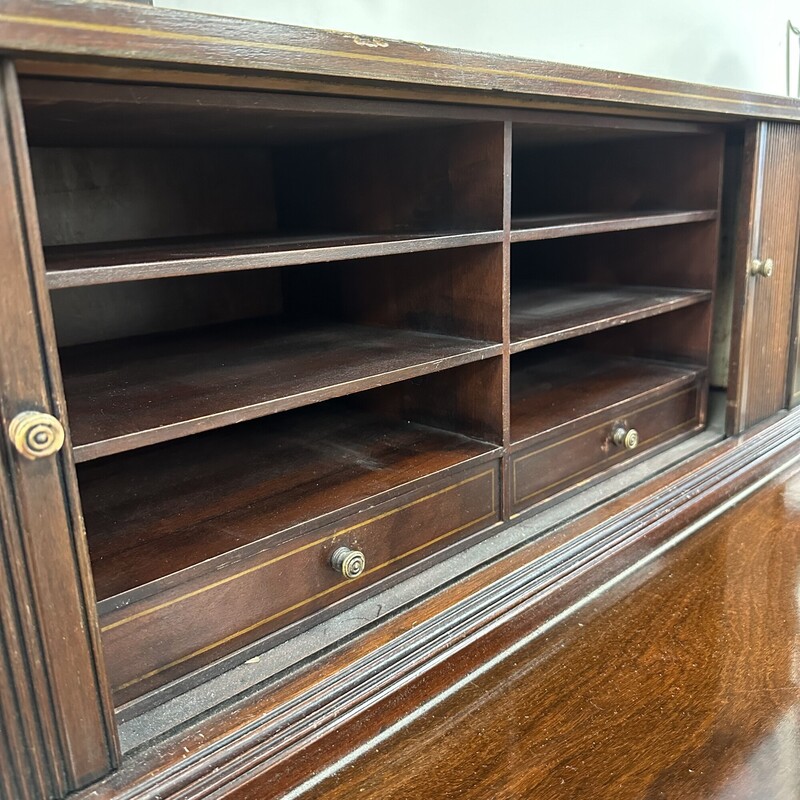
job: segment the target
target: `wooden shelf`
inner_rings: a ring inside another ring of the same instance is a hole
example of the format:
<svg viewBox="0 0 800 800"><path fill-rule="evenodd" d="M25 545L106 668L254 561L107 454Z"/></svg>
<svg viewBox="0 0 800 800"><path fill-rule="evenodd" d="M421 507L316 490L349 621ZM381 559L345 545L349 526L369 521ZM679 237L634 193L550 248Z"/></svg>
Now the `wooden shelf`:
<svg viewBox="0 0 800 800"><path fill-rule="evenodd" d="M499 448L461 435L342 406L342 400L273 417L118 456L112 460L80 465L79 478L96 590L101 601L141 587L234 550L279 534L282 541L367 502L374 505L385 492L412 489L416 483L473 460L495 456Z"/></svg>
<svg viewBox="0 0 800 800"><path fill-rule="evenodd" d="M511 353L517 352L675 310L710 300L713 294L709 291L636 286L567 285L535 288L512 292L511 307Z"/></svg>
<svg viewBox="0 0 800 800"><path fill-rule="evenodd" d="M399 254L495 243L502 241L502 230L476 232L418 233L326 235L297 237L188 238L157 241L130 242L45 248L47 286L52 289L150 279L267 268Z"/></svg>
<svg viewBox="0 0 800 800"><path fill-rule="evenodd" d="M502 345L429 333L333 323L295 327L251 321L167 334L153 335L66 348L61 357L75 459L82 461L165 441L456 366L502 353Z"/></svg>
<svg viewBox="0 0 800 800"><path fill-rule="evenodd" d="M516 444L569 424L582 425L593 415L604 413L620 404L656 392L665 391L693 383L705 370L699 367L668 363L641 358L609 356L592 352L580 352L554 355L516 369L512 360L511 397L511 441Z"/></svg>
<svg viewBox="0 0 800 800"><path fill-rule="evenodd" d="M712 220L717 219L717 210L684 210L647 212L575 213L512 217L511 243L565 237L673 225Z"/></svg>

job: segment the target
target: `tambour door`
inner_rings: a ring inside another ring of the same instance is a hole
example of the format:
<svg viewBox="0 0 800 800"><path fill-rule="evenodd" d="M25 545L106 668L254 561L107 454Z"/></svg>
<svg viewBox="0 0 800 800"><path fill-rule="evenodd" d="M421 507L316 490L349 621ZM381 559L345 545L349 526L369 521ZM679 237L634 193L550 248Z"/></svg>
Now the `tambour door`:
<svg viewBox="0 0 800 800"><path fill-rule="evenodd" d="M728 433L737 433L774 414L787 405L787 384L798 239L798 211L800 207L800 125L789 123L759 122L749 127L745 134L743 180L738 219L736 254L734 261L735 276L734 317L729 386Z"/></svg>
<svg viewBox="0 0 800 800"><path fill-rule="evenodd" d="M20 103L13 66L0 62L0 253L0 423L3 429L0 438L0 797L21 800L60 797L107 773L117 761L116 734L99 646L95 605L74 482L74 472L62 425L64 407L48 304L42 303L44 272Z"/></svg>

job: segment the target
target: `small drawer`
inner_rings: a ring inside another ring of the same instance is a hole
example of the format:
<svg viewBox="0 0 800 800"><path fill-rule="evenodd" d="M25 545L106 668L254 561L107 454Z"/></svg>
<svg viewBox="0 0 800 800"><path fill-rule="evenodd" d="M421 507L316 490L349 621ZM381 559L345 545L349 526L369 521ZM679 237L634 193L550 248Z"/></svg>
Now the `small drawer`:
<svg viewBox="0 0 800 800"><path fill-rule="evenodd" d="M407 493L286 542L101 615L102 638L115 702L120 704L298 620L320 611L443 547L499 521L499 460L473 466L423 490ZM364 571L352 581L342 576L331 564L333 554L342 546L364 553Z"/></svg>
<svg viewBox="0 0 800 800"><path fill-rule="evenodd" d="M612 466L629 459L700 425L701 394L705 391L701 382L664 396L651 398L647 402L616 410L600 422L594 421L587 429L576 431L572 430L565 436L542 437L529 448L521 449L512 454L510 461L511 475L511 506L513 515L566 491L583 485L589 479ZM635 449L630 449L632 435L637 439Z"/></svg>

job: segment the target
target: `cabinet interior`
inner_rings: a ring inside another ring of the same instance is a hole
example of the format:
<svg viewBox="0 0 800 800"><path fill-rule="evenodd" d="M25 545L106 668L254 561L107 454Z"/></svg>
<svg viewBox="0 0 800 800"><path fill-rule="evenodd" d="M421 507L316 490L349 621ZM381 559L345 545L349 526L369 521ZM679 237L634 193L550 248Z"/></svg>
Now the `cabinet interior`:
<svg viewBox="0 0 800 800"><path fill-rule="evenodd" d="M319 619L375 586L487 535L487 531L705 427L717 274L724 137L716 128L686 123L640 123L575 114L481 113L465 109L257 93L27 79L21 85L41 234L45 282L50 290L71 440L115 701L124 706L261 636L279 636L288 622ZM363 579L344 583L328 564L334 546L363 547L369 563ZM618 449L615 431L641 425L639 449ZM204 619L187 599L205 594L217 604ZM234 596L219 585L240 587L259 573L266 599L249 583ZM184 632L164 645L179 623ZM383 560L370 567L371 549Z"/></svg>

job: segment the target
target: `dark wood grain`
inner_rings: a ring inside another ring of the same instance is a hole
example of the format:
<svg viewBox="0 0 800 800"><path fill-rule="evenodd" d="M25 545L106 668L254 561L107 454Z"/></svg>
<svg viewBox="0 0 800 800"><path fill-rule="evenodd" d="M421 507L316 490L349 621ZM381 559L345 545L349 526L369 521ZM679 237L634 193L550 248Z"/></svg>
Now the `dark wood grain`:
<svg viewBox="0 0 800 800"><path fill-rule="evenodd" d="M607 286L579 285L548 286L514 292L511 299L511 352L513 353L654 316L699 303L709 302L712 292L699 290L681 290L653 287Z"/></svg>
<svg viewBox="0 0 800 800"><path fill-rule="evenodd" d="M575 101L611 107L669 109L716 114L727 118L730 114L800 119L797 102L793 99L512 57L501 57L448 49L278 24L200 15L181 11L95 0L89 4L46 0L14 0L3 7L0 44L3 50L30 60L43 53L74 60L90 51L94 60L106 61L110 67L123 58L143 67L177 67L225 73L229 85L246 84L247 75L268 72L279 77L316 76L318 80L295 81L295 89L335 85L341 94L367 83L374 97L389 87L405 87L405 97L412 96L415 84L421 97L426 87L435 87L440 98L446 90L462 90L457 99L488 97L492 103L519 96L539 98L540 104Z"/></svg>
<svg viewBox="0 0 800 800"><path fill-rule="evenodd" d="M229 424L485 358L501 351L499 345L425 333L347 325L302 326L291 328L251 322L170 335L163 335L70 348L62 353L62 365L76 460L81 461Z"/></svg>
<svg viewBox="0 0 800 800"><path fill-rule="evenodd" d="M511 242L518 242L539 240L645 228L658 227L716 219L717 213L713 208L709 210L653 212L646 213L636 212L607 212L556 214L543 214L536 216L516 216L512 218Z"/></svg>
<svg viewBox="0 0 800 800"><path fill-rule="evenodd" d="M512 278L515 285L539 282L617 284L712 290L715 286L717 259L718 221L711 221L555 239L516 243L512 248Z"/></svg>
<svg viewBox="0 0 800 800"><path fill-rule="evenodd" d="M363 100L280 93L235 91L183 86L164 86L130 83L110 83L22 78L20 88L30 141L35 146L115 146L158 145L183 146L197 144L270 146L316 142L354 137L360 138L404 130L417 131L465 120L500 118L498 113L482 112L456 106L435 111L422 104L382 102L377 108L375 103Z"/></svg>
<svg viewBox="0 0 800 800"><path fill-rule="evenodd" d="M10 62L0 62L0 247L3 253L3 286L0 296L0 413L3 441L0 457L0 706L0 792L4 797L36 800L63 795L103 776L117 764L118 746L101 652L91 579L70 455L66 448L50 457L31 461L16 452L7 433L10 421L21 411L43 411L63 420L65 416L59 377L52 320L48 306L34 196L15 75Z"/></svg>
<svg viewBox="0 0 800 800"><path fill-rule="evenodd" d="M519 122L514 140L539 145L672 134L693 134L711 131L710 124L552 111L544 112L449 104L392 102L384 96L377 101L347 96L327 97L323 95L281 92L229 90L199 86L197 76L186 78L184 85L159 85L152 80L140 81L138 69L128 66L127 78L113 83L85 80L21 78L20 88L29 137L34 146L152 145L157 144L185 145L195 143L274 145L371 135L401 130L415 130L468 121ZM218 76L205 73L210 85L219 84Z"/></svg>
<svg viewBox="0 0 800 800"><path fill-rule="evenodd" d="M649 137L538 147L516 146L513 153L512 218L557 214L609 213L611 219L617 214L715 210L718 206L719 183L722 161L722 139L718 134L692 136Z"/></svg>
<svg viewBox="0 0 800 800"><path fill-rule="evenodd" d="M267 239L191 240L175 240L161 243L147 242L126 242L113 245L67 246L45 248L48 287L52 289L117 282L326 262L445 249L499 242L502 236L501 231L472 232L449 232L434 236L426 234L387 234L288 237Z"/></svg>
<svg viewBox="0 0 800 800"><path fill-rule="evenodd" d="M703 379L701 375L695 383L667 393L651 392L646 399L621 403L606 413L605 419L590 418L586 425L568 436L560 435L537 438L533 446L516 449L510 459L510 490L513 514L517 515L535 505L563 498L565 492L586 488L589 481L601 473L606 478L610 469L619 469L624 464L642 456L657 446L701 427L700 408L705 406ZM637 430L639 438L636 449L628 450L615 444L611 436L617 426Z"/></svg>
<svg viewBox="0 0 800 800"><path fill-rule="evenodd" d="M613 588L485 674L472 680L457 694L305 795L326 800L348 797L382 798L595 797L769 798L791 800L797 797L798 695L794 669L797 657L796 572L800 563L800 478L795 471L764 489L649 566Z"/></svg>
<svg viewBox="0 0 800 800"><path fill-rule="evenodd" d="M424 229L434 233L450 230L496 230L502 227L503 177L502 173L503 127L502 122L480 122L419 131L414 135L398 132L363 138L339 139L307 145L295 144L281 148L274 162L275 181L279 192L278 227L288 232L418 232Z"/></svg>
<svg viewBox="0 0 800 800"><path fill-rule="evenodd" d="M159 589L181 582L174 573L198 566L201 573L220 569L208 560L224 554L228 563L242 558L242 548L255 542L288 540L336 515L351 513L365 503L376 504L388 491L406 490L451 468L493 451L494 447L451 432L353 409L341 404L327 404L228 428L80 466L79 480L96 590L100 603L101 612L131 603L130 589L139 589L135 596L145 596L157 589L143 586L159 579Z"/></svg>
<svg viewBox="0 0 800 800"><path fill-rule="evenodd" d="M455 542L499 522L499 460L477 464L406 493L395 496L310 531L296 539L248 553L240 559L137 602L128 602L101 617L104 648L116 701L122 703L311 614L327 618L383 577L391 579L399 570ZM347 581L330 567L331 554L342 545L364 551L366 568L357 580ZM195 624L202 616L204 625Z"/></svg>
<svg viewBox="0 0 800 800"><path fill-rule="evenodd" d="M734 434L787 406L793 302L798 248L797 224L800 199L800 169L797 155L800 150L800 129L793 125L759 123L748 128L744 148L744 177L739 211L740 217L734 262L734 337L731 353L730 385L735 388L729 400L728 431ZM769 278L748 273L752 260L772 258L775 265L774 274Z"/></svg>
<svg viewBox="0 0 800 800"><path fill-rule="evenodd" d="M512 362L511 395L511 418L512 440L516 445L559 428L566 430L589 425L599 415L613 414L616 407L633 400L640 402L654 394L677 389L693 383L703 373L703 369L643 359L580 352L551 355L528 362Z"/></svg>
<svg viewBox="0 0 800 800"><path fill-rule="evenodd" d="M364 636L356 638L281 683L270 685L148 747L126 762L118 772L77 796L81 799L135 798L144 791L158 791L167 798L188 797L216 790L241 800L285 793L422 704L582 598L716 506L799 454L800 413L794 412L763 424L737 438L730 438L646 482L639 487L573 519L565 516L564 524L423 601Z"/></svg>

